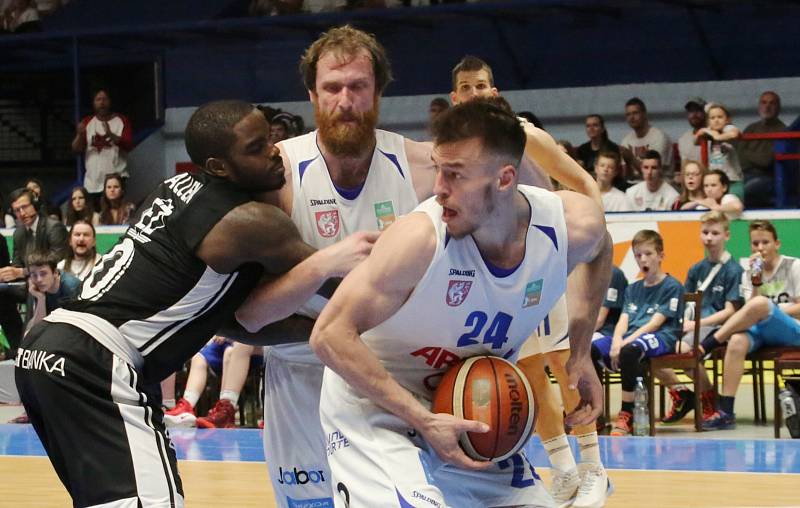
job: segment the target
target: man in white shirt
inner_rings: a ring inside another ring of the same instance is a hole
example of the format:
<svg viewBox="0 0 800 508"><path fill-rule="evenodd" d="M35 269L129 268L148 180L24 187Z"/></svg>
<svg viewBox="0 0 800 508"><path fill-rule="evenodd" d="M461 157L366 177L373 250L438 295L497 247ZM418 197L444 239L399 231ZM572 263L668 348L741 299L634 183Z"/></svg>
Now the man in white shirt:
<svg viewBox="0 0 800 508"><path fill-rule="evenodd" d="M672 144L670 138L659 129L650 125L647 115L647 109L643 101L638 96L628 100L625 105L625 118L632 131L625 136L620 144L632 152L634 165L639 164L636 169L641 169L641 162L645 153L650 150L655 150L660 156L666 177L671 177L673 173L672 162Z"/></svg>
<svg viewBox="0 0 800 508"><path fill-rule="evenodd" d="M649 150L642 155L641 162L643 181L627 189L626 194L632 211L659 211L670 210L673 203L679 196L678 192L663 180L661 158L658 152L654 150Z"/></svg>
<svg viewBox="0 0 800 508"><path fill-rule="evenodd" d="M678 140L681 168L686 160L701 162L701 155L700 146L695 143L696 138L695 135L698 130L706 125L706 120L705 109L706 102L703 98L696 97L689 100L685 105L685 109L687 113L687 119L691 128L684 132Z"/></svg>

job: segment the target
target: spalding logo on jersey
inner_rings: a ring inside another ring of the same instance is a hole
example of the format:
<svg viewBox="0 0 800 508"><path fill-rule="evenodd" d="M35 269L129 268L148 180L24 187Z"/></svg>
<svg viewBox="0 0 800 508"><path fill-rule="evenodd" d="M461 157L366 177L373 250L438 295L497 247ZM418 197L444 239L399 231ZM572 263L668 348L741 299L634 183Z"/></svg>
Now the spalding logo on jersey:
<svg viewBox="0 0 800 508"><path fill-rule="evenodd" d="M315 219L318 231L321 236L327 238L333 237L337 235L339 231L340 225L339 213L338 210L325 211L315 212Z"/></svg>
<svg viewBox="0 0 800 508"><path fill-rule="evenodd" d="M175 208L172 199L168 199L156 198L149 209L143 212L138 223L128 229L127 234L134 239L142 243L146 243L150 241L149 235L158 229L165 227L165 218L171 215Z"/></svg>
<svg viewBox="0 0 800 508"><path fill-rule="evenodd" d="M453 306L453 307L461 305L466 299L472 286L472 281L450 280L448 286L446 297L446 302L448 306Z"/></svg>

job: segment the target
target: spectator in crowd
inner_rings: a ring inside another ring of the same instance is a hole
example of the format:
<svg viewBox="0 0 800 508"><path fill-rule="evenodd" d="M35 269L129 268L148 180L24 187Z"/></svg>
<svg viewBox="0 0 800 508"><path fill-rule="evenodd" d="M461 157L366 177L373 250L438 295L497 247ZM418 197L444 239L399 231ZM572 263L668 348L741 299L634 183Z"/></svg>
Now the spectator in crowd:
<svg viewBox="0 0 800 508"><path fill-rule="evenodd" d="M89 222L82 220L77 220L71 227L69 233L69 249L66 257L58 263L58 269L64 273L70 273L82 281L89 275L94 267L101 257L97 252L96 247L96 232L94 226Z"/></svg>
<svg viewBox="0 0 800 508"><path fill-rule="evenodd" d="M28 331L52 311L75 298L79 290L81 281L69 272L62 272L56 267L60 259L52 252L38 251L28 255L27 264L29 275L28 298L26 308L26 331Z"/></svg>
<svg viewBox="0 0 800 508"><path fill-rule="evenodd" d="M442 97L437 97L432 99L429 106L429 125L433 124L433 123L438 116L440 114L448 109L450 105L446 99Z"/></svg>
<svg viewBox="0 0 800 508"><path fill-rule="evenodd" d="M619 146L611 141L609 139L605 125L604 118L598 114L593 114L586 117L585 124L585 129L589 141L579 146L577 150L577 161L588 171L593 171L595 167L595 161L600 152L614 152L619 153Z"/></svg>
<svg viewBox="0 0 800 508"><path fill-rule="evenodd" d="M733 142L741 136L739 129L732 124L729 111L725 106L719 103L711 103L706 105L707 121L708 126L698 130L696 137L702 141L706 138L711 140L708 152L708 166L710 170L721 170L727 175L730 182L729 191L733 194L737 195L740 199L744 197L744 188L742 182L742 171Z"/></svg>
<svg viewBox="0 0 800 508"><path fill-rule="evenodd" d="M269 143L276 144L279 142L290 138L290 130L286 116L283 112L274 116L270 121L270 126Z"/></svg>
<svg viewBox="0 0 800 508"><path fill-rule="evenodd" d="M96 206L104 189L105 175L115 173L126 179L129 175L127 168L127 153L133 148L132 135L132 128L129 120L124 116L113 112L110 93L105 89L100 89L93 96L93 114L84 118L77 126L77 132L72 142L72 150L77 153L83 153L85 158L85 173L83 186L87 189Z"/></svg>
<svg viewBox="0 0 800 508"><path fill-rule="evenodd" d="M124 182L120 175L115 173L105 175L104 190L101 200L100 219L100 225L119 225L128 224L131 215L135 209L135 205L125 200Z"/></svg>
<svg viewBox="0 0 800 508"><path fill-rule="evenodd" d="M612 266L612 277L603 304L600 309L595 327L595 333L592 339L596 339L606 336L612 336L617 323L622 312L623 298L626 289L629 283L624 273L621 269L616 266Z"/></svg>
<svg viewBox="0 0 800 508"><path fill-rule="evenodd" d="M643 177L643 181L627 189L626 194L629 201L629 206L632 211L650 211L669 210L679 195L672 186L665 182L662 173L661 155L655 150L649 150L641 155L641 169Z"/></svg>
<svg viewBox="0 0 800 508"><path fill-rule="evenodd" d="M595 175L601 194L604 211L609 212L619 212L630 211L630 206L626 194L613 185L616 177L617 177L621 159L618 151L601 151L595 160L594 167Z"/></svg>
<svg viewBox="0 0 800 508"><path fill-rule="evenodd" d="M704 190L703 178L706 173L705 167L699 161L687 159L682 162L681 179L681 193L672 206L672 210L692 210L696 208L699 203L703 201L706 197Z"/></svg>
<svg viewBox="0 0 800 508"><path fill-rule="evenodd" d="M42 30L41 29L39 14L31 0L12 0L2 14L2 27L4 31L16 33L22 33Z"/></svg>
<svg viewBox="0 0 800 508"><path fill-rule="evenodd" d="M24 278L26 274L24 268L27 257L35 251L46 252L53 252L58 259L65 258L67 250L67 232L63 224L40 214L38 201L33 193L25 188L20 188L11 193L10 198L12 209L15 213L18 225L13 234L13 267L9 267L5 275L0 277L4 281L20 279Z"/></svg>
<svg viewBox="0 0 800 508"><path fill-rule="evenodd" d="M172 427L229 428L236 427L235 419L239 396L245 384L255 347L235 342L220 336L215 336L192 358L188 377L183 395L172 409L165 412L164 420L166 425ZM195 407L206 386L208 367L220 377L220 395L218 400L205 417L196 418Z"/></svg>
<svg viewBox="0 0 800 508"><path fill-rule="evenodd" d="M18 340L22 333L22 322L17 307L18 298L12 294L11 289L7 280L3 279L0 283L0 324L6 336L10 336L16 338L15 342L9 339L9 343L18 344ZM0 275L11 263L11 259L8 250L7 243L4 238L0 245ZM5 359L7 355L13 356L13 354L7 351L2 351L2 358Z"/></svg>
<svg viewBox="0 0 800 508"><path fill-rule="evenodd" d="M765 208L773 206L773 198L774 194L773 141L767 140L741 141L738 146L738 154L743 171L745 190L745 205L749 208ZM781 100L777 93L770 91L766 91L759 97L758 110L760 120L745 127L744 134L758 134L780 132L786 130L786 125L778 118L781 108Z"/></svg>
<svg viewBox="0 0 800 508"><path fill-rule="evenodd" d="M719 211L709 211L701 216L700 240L707 254L705 258L692 266L689 270L685 285L686 292L703 292L702 309L687 306L684 315L683 336L676 346L676 353L690 353L694 345L694 335L695 319L700 318L700 340L718 328L741 306L740 284L744 270L726 249L726 243L730 238L729 222L725 214ZM656 373L658 378L671 386L669 391L672 401L672 407L662 420L665 423L676 423L693 410L696 394L683 384L672 369L665 369ZM697 387L700 392L704 420L710 419L715 410L715 393L705 370L702 366ZM693 370L687 370L686 375L693 377Z"/></svg>
<svg viewBox="0 0 800 508"><path fill-rule="evenodd" d="M95 212L92 201L87 190L81 186L77 186L72 189L71 197L66 206L66 211L64 215L64 222L66 226L71 226L78 221L84 221L94 225L99 225L99 213Z"/></svg>
<svg viewBox="0 0 800 508"><path fill-rule="evenodd" d="M728 192L730 183L727 176L723 171L716 169L705 174L703 178L703 187L706 198L697 202L695 209L702 210L708 209L721 211L730 219L734 219L740 217L744 207L740 199L735 195Z"/></svg>
<svg viewBox="0 0 800 508"><path fill-rule="evenodd" d="M706 125L706 116L705 111L706 101L698 96L689 100L685 105L685 110L687 114L687 118L690 128L681 135L678 141L678 147L680 158L681 168L685 167L686 161L702 161L700 145L697 142L696 133Z"/></svg>
<svg viewBox="0 0 800 508"><path fill-rule="evenodd" d="M577 161L577 154L575 149L573 145L567 140L561 139L562 140L557 140L557 144L560 149L571 158Z"/></svg>
<svg viewBox="0 0 800 508"><path fill-rule="evenodd" d="M303 12L303 0L252 0L249 6L248 11L249 15L254 16L270 16L296 14Z"/></svg>
<svg viewBox="0 0 800 508"><path fill-rule="evenodd" d="M744 368L744 362L747 354L766 347L800 346L800 263L800 259L779 254L780 242L774 225L768 221L758 220L751 223L749 229L752 254L745 275L742 279L742 294L746 301L743 307L733 314L722 326L703 340L701 348L705 354L727 342L724 361L723 384L717 410L703 425L703 430L718 430L734 428L736 424L734 409L735 398Z"/></svg>
<svg viewBox="0 0 800 508"><path fill-rule="evenodd" d="M633 97L625 103L625 118L632 131L622 139L621 146L630 150L632 157L626 158L626 162L630 162L636 171L641 169L641 162L647 152L655 150L659 155L664 176L670 181L673 174L672 163L672 144L668 136L659 129L650 125L647 114L647 109L644 102L639 97Z"/></svg>
<svg viewBox="0 0 800 508"><path fill-rule="evenodd" d="M663 241L659 233L651 230L641 230L633 237L632 244L635 258L644 278L629 285L625 291L621 314L612 335L600 338L592 342L592 356L602 367L621 373L622 405L611 436L624 436L632 433L635 379L644 374L642 363L645 359L671 353L681 332L681 320L683 313L683 287L680 282L662 270L661 264L664 258Z"/></svg>
<svg viewBox="0 0 800 508"><path fill-rule="evenodd" d="M60 221L61 217L60 210L49 201L44 191L44 187L41 181L37 178L29 178L25 183L25 188L31 190L39 203L39 213Z"/></svg>

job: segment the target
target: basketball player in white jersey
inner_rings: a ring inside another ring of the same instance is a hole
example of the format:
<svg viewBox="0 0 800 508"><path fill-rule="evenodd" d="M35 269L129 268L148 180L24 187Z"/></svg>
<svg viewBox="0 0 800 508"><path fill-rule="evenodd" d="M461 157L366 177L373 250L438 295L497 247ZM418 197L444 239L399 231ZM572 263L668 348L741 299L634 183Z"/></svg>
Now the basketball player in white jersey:
<svg viewBox="0 0 800 508"><path fill-rule="evenodd" d="M334 244L352 231L382 231L399 216L407 214L422 200L432 195L434 176L430 143L418 143L396 134L376 129L380 96L391 79L390 65L383 47L370 35L350 27L339 27L328 31L309 47L301 61L304 82L314 107L318 130L277 144L285 163L286 185L276 194L276 203L291 216L306 242L318 248ZM301 503L330 501L332 489L325 454L324 434L318 422L319 392L322 380L322 365L305 344L271 347L265 355L265 455L278 506L290 508ZM252 331L299 310L290 306L265 305L266 297L255 291L237 314L237 318ZM314 294L315 287L309 285L308 302L299 309L300 314L316 318L327 300ZM549 187L547 176L527 161L521 179L526 183ZM536 139L532 150L550 162L551 154L561 154L552 138ZM552 164L556 178L573 180L586 172L576 165L572 168Z"/></svg>
<svg viewBox="0 0 800 508"><path fill-rule="evenodd" d="M434 128L435 195L383 234L366 260L347 276L318 319L310 342L314 351L329 368L325 370L320 411L337 507L443 506L553 506L552 500L523 453L497 464L478 462L466 456L457 443L462 431L487 432L487 425L429 411L431 397L439 376L459 359L479 354L491 354L515 360L522 345L566 289L570 271L570 291L583 295L581 307L571 317L573 355L569 363L573 382L583 388L584 404L570 417L573 423L589 423L601 411L602 393L589 356L590 338L608 280L596 274L610 273L611 246L601 208L589 198L568 191L557 194L518 184L518 169L525 145L525 132L513 115L484 99L459 105L444 113Z"/></svg>

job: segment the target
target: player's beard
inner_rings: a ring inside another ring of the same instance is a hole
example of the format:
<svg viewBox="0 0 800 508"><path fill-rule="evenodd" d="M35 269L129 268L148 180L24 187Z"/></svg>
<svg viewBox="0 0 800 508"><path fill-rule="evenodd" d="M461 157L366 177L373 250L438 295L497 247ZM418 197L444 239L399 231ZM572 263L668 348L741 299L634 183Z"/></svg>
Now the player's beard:
<svg viewBox="0 0 800 508"><path fill-rule="evenodd" d="M326 149L334 155L344 157L355 157L363 154L365 150L371 150L375 143L375 128L377 124L379 113L379 106L378 97L376 96L371 110L363 113L351 113L343 114L339 112L333 113L322 112L315 104L315 118L318 129L319 137ZM355 123L342 123L341 119L354 119Z"/></svg>

